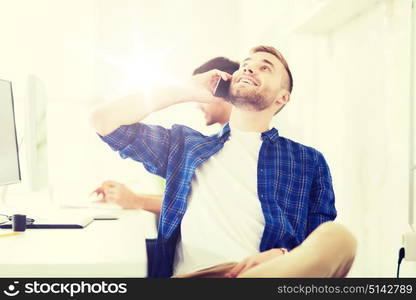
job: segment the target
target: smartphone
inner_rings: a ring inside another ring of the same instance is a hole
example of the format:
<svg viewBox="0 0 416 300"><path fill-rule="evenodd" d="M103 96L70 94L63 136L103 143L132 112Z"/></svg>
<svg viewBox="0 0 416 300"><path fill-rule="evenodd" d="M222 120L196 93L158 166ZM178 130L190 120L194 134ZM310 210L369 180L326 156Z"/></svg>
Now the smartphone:
<svg viewBox="0 0 416 300"><path fill-rule="evenodd" d="M229 92L230 84L231 84L231 80L228 80L226 81L221 78L220 77L214 89L213 95L217 97L220 97L225 98L228 96Z"/></svg>

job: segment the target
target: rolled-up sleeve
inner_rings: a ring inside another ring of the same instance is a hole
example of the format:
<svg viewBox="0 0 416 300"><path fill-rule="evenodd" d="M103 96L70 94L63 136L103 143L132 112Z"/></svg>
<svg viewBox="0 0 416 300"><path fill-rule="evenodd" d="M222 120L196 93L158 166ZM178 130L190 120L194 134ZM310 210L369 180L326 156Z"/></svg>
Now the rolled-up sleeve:
<svg viewBox="0 0 416 300"><path fill-rule="evenodd" d="M332 184L332 180L329 168L323 156L320 152L317 152L317 163L315 171L315 175L313 180L310 197L307 228L307 236L317 227L324 222L335 220L337 213L335 206L335 197Z"/></svg>
<svg viewBox="0 0 416 300"><path fill-rule="evenodd" d="M141 123L136 123L131 125L125 125L120 127L106 136L98 136L105 142L115 151L119 152L120 156L123 158L130 158L136 161L141 162L148 171L156 175L166 178L166 174L169 151L171 140L171 130L157 125L149 125Z"/></svg>

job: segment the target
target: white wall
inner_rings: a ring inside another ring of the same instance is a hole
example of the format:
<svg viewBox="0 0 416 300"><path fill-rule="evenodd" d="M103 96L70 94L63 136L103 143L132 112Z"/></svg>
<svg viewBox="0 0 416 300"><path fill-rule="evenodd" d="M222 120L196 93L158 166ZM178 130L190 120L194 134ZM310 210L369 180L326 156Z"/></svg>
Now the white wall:
<svg viewBox="0 0 416 300"><path fill-rule="evenodd" d="M64 1L42 0L37 1L23 0L10 1L0 0L0 28L1 44L0 67L0 78L12 81L13 85L19 141L23 140L21 152L22 172L23 182L18 185L10 186L9 191L10 196L16 191L26 192L30 190L27 185L28 177L24 138L29 138L25 125L27 120L25 114L25 103L29 100L28 93L29 76L33 75L45 85L49 103L66 101L82 103L92 98L94 92L92 83L93 75L93 66L92 51L95 40L95 22L93 1ZM51 126L59 131L57 123ZM45 200L49 197L41 197Z"/></svg>
<svg viewBox="0 0 416 300"><path fill-rule="evenodd" d="M20 101L25 96L26 80L28 74L35 74L41 79L48 82L48 93L51 100L81 100L90 98L92 94L92 87L90 83L92 79L92 57L91 48L94 42L94 12L93 1L89 0L83 1L64 1L42 0L37 1L21 0L12 1L0 0L1 8L0 29L2 40L1 44L2 50L0 58L0 76L14 81L16 101Z"/></svg>
<svg viewBox="0 0 416 300"><path fill-rule="evenodd" d="M391 1L381 1L343 25L333 29L328 33L311 36L296 35L291 38L292 64L296 81L291 106L281 120L290 133L299 140L316 147L323 152L331 168L339 213L338 220L347 225L359 240L358 254L350 276L355 277L394 277L396 268L398 251L401 245L401 235L407 228L408 218L408 130L409 86L409 1ZM415 263L405 263L401 270L403 275L416 276Z"/></svg>

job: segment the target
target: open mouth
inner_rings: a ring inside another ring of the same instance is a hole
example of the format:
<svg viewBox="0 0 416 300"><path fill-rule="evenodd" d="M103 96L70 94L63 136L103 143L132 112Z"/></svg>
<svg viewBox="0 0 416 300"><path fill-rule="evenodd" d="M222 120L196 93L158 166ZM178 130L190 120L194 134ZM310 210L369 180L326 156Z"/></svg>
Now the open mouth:
<svg viewBox="0 0 416 300"><path fill-rule="evenodd" d="M249 77L244 76L240 77L237 81L237 83L241 83L250 85L254 86L258 86L259 84L253 79Z"/></svg>

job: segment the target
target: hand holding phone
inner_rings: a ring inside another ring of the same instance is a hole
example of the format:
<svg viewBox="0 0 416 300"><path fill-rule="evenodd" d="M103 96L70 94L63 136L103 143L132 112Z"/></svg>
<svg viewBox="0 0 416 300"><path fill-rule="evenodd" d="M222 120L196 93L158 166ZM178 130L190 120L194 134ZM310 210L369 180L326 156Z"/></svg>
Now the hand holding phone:
<svg viewBox="0 0 416 300"><path fill-rule="evenodd" d="M215 102L219 103L224 101L223 97L226 97L228 94L228 88L230 83L232 79L232 75L215 69L204 73L197 74L192 76L189 87L187 90L187 94L182 101L187 102L187 101L207 103L211 103ZM219 81L221 77L223 80ZM217 95L224 95L222 96L215 96Z"/></svg>
<svg viewBox="0 0 416 300"><path fill-rule="evenodd" d="M231 83L231 79L229 79L226 81L220 77L217 82L215 87L213 93L214 96L224 98L228 97L230 85Z"/></svg>

